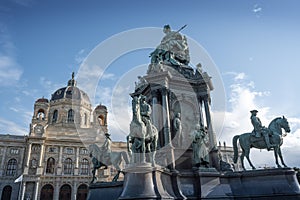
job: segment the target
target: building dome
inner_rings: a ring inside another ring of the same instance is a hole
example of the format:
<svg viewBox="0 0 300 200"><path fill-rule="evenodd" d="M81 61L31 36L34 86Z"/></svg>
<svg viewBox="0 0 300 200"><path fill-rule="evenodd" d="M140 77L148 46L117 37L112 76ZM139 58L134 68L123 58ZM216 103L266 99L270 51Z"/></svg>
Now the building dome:
<svg viewBox="0 0 300 200"><path fill-rule="evenodd" d="M63 99L71 99L76 101L77 100L81 101L86 104L91 105L90 100L87 94L83 91L76 87L76 82L74 79L74 72L72 75L72 80L71 78L68 82L68 86L66 87L61 88L57 90L52 94L50 102L51 101L55 101Z"/></svg>

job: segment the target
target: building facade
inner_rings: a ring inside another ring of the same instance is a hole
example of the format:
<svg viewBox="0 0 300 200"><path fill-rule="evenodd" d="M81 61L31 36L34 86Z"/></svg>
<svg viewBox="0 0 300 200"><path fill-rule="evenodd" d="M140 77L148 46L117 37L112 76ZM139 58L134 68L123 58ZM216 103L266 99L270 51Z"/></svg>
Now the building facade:
<svg viewBox="0 0 300 200"><path fill-rule="evenodd" d="M24 157L26 150L26 136L4 135L0 135L0 164L1 162L0 171L0 188L1 200L8 199L18 199L19 192L21 187L20 182L15 182L16 179L22 175L24 167Z"/></svg>
<svg viewBox="0 0 300 200"><path fill-rule="evenodd" d="M45 98L41 98L35 101L33 115L28 136L0 135L0 158L1 166L0 191L1 199L82 199L86 199L89 184L91 180L91 170L92 164L89 155L88 146L94 142L100 146L103 142L105 133L107 133L107 108L103 105L99 105L93 110L88 95L77 87L73 74L66 87L60 88L53 93L50 100ZM20 177L16 182L14 181Z"/></svg>

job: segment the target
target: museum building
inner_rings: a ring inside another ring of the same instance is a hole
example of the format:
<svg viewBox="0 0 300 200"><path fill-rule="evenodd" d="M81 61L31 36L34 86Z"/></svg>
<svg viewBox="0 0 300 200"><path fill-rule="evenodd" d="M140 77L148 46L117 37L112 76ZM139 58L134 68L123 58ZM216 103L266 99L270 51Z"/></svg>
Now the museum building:
<svg viewBox="0 0 300 200"><path fill-rule="evenodd" d="M1 199L86 199L89 184L91 180L91 170L92 164L89 156L88 145L94 143L100 145L104 139L104 134L107 133L107 108L103 105L98 105L94 110L87 94L76 86L76 82L73 74L66 87L60 88L53 93L50 100L43 98L37 99L34 104L34 110L29 132L29 136L4 135L0 135L0 160L1 164L0 171L0 193ZM123 145L117 143L112 146L117 148Z"/></svg>
<svg viewBox="0 0 300 200"><path fill-rule="evenodd" d="M104 134L108 133L107 122L107 110L106 106L100 104L93 109L89 98L87 94L76 86L76 82L73 74L66 87L58 89L51 95L51 99L40 98L35 101L33 115L28 136L23 136L4 134L0 134L0 194L1 200L12 199L62 199L79 200L87 198L88 188L92 178L92 169L93 165L89 153L88 146L94 143L101 147L105 137ZM105 170L99 170L97 174L98 181L111 181L117 172L112 166ZM231 163L233 153L232 148L219 145L221 159ZM118 142L112 141L112 151L127 151L127 146L125 142Z"/></svg>

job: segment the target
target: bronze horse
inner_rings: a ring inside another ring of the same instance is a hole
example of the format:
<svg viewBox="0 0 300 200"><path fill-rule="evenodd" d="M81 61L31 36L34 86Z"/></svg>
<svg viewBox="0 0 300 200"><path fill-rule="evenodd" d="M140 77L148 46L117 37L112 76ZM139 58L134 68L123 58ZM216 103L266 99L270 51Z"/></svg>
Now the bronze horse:
<svg viewBox="0 0 300 200"><path fill-rule="evenodd" d="M109 159L104 160L100 159L102 158L101 153L102 155L102 152L99 147L95 144L91 144L90 146L89 144L90 157L92 157L93 168L92 172L93 176L91 183L93 183L96 179L95 174L96 170L104 166L106 170L107 166L113 165L116 169L119 172L115 176L112 181L117 181L121 172L123 173L120 167L121 161L122 163L122 157L126 164L130 163L129 162L129 159L127 154L125 151L119 152L110 152L109 155Z"/></svg>

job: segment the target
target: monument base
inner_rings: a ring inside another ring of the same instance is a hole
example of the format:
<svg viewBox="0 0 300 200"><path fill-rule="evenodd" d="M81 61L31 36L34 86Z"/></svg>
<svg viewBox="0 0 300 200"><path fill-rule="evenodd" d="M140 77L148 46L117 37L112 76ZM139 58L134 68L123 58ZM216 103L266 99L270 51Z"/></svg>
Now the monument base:
<svg viewBox="0 0 300 200"><path fill-rule="evenodd" d="M126 172L124 182L95 183L90 186L88 200L117 200L148 199L152 200L163 199L187 199L192 200L196 199L227 200L300 200L300 187L294 170L290 168L258 170L219 173L213 168L195 168L192 170L181 171L176 173L165 170L159 167L152 167L151 164L145 163L126 168L125 171Z"/></svg>
<svg viewBox="0 0 300 200"><path fill-rule="evenodd" d="M174 199L168 192L170 185L162 185L162 179L166 178L162 176L163 171L157 167L152 167L150 163L141 163L143 164L132 165L125 169L124 188L122 193L119 198L119 200L143 199L170 199Z"/></svg>
<svg viewBox="0 0 300 200"><path fill-rule="evenodd" d="M117 182L100 182L94 183L89 186L89 191L87 199L90 200L117 200L121 194L123 190L123 181L119 181Z"/></svg>
<svg viewBox="0 0 300 200"><path fill-rule="evenodd" d="M227 194L234 197L234 199L243 199L248 200L252 199L263 200L271 199L286 200L300 200L300 187L296 177L295 171L290 168L257 170L237 172L227 172L221 176L221 185L230 185L231 190L231 194Z"/></svg>

